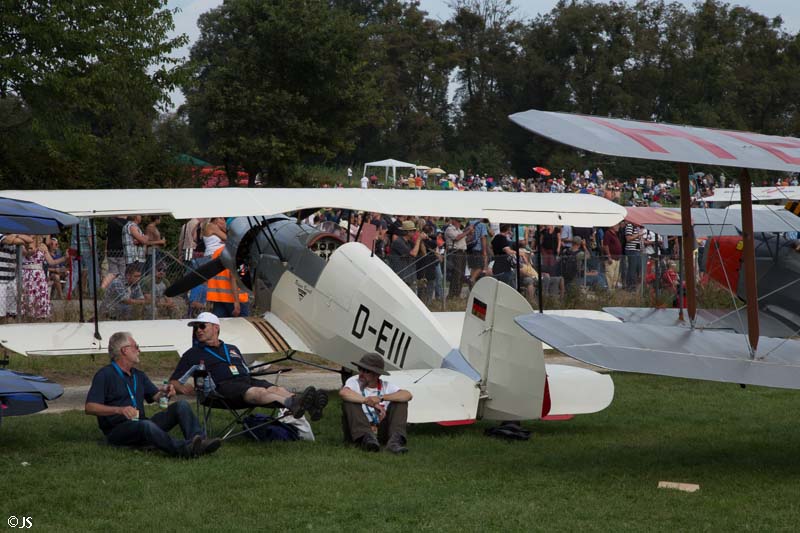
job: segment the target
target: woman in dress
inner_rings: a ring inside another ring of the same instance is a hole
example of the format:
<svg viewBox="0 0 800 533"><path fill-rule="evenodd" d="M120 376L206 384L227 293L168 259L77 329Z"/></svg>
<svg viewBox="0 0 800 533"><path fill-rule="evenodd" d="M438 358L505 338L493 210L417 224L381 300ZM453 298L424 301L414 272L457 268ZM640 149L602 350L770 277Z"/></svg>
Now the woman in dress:
<svg viewBox="0 0 800 533"><path fill-rule="evenodd" d="M45 319L49 317L51 312L51 304L48 284L44 269L45 262L50 266L56 266L65 262L66 256L56 259L52 257L47 246L42 241L41 236L34 236L32 242L25 247L23 251L24 256L22 265L23 283L23 315L29 318L38 319Z"/></svg>

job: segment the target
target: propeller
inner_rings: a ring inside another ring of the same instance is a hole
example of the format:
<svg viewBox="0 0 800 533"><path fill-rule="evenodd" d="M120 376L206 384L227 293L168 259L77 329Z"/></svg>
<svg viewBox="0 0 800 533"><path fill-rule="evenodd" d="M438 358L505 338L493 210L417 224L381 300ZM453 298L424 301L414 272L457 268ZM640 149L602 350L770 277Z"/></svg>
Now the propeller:
<svg viewBox="0 0 800 533"><path fill-rule="evenodd" d="M226 269L220 258L216 258L179 279L167 288L164 293L166 297L173 297L189 291L195 287L205 283L209 279Z"/></svg>

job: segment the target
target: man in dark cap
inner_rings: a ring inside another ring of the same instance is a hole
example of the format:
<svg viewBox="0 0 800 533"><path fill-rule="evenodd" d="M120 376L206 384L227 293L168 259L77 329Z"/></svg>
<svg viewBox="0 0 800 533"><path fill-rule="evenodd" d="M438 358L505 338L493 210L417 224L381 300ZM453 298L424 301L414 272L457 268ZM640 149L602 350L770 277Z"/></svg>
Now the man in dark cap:
<svg viewBox="0 0 800 533"><path fill-rule="evenodd" d="M347 437L366 451L379 452L381 443L386 445L387 450L396 454L408 452L406 445L407 440L406 431L408 408L408 402L413 398L411 393L380 378L384 375L388 375L384 368L384 359L376 353L367 353L358 361L353 363L359 370L358 375L350 377L340 391L346 424Z"/></svg>

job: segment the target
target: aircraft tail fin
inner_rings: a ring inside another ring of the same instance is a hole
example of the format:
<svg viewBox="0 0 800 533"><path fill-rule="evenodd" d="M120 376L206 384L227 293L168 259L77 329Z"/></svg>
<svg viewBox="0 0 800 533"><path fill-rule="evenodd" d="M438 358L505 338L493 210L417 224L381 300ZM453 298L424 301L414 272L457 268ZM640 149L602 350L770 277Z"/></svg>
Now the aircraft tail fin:
<svg viewBox="0 0 800 533"><path fill-rule="evenodd" d="M527 420L541 418L545 393L545 367L542 346L539 342L530 342L530 337L512 320L517 316L531 313L532 309L528 302L510 286L490 277L484 277L476 283L468 299L460 345L460 351L473 368L480 372L482 385L488 398L483 406L483 418L499 420Z"/></svg>

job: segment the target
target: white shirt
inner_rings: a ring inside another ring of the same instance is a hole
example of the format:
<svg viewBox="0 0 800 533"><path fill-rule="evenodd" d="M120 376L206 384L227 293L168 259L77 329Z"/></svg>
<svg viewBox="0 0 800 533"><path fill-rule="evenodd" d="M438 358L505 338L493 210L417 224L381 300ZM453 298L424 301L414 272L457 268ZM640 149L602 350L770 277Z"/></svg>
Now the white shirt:
<svg viewBox="0 0 800 533"><path fill-rule="evenodd" d="M204 257L210 257L219 249L225 246L225 244L217 235L213 235L207 236L203 236L205 247Z"/></svg>
<svg viewBox="0 0 800 533"><path fill-rule="evenodd" d="M385 396L400 391L399 387L387 382L381 378L380 383L380 388L372 388L366 387L362 389L360 385L358 375L353 375L346 381L344 386L365 397L376 396L380 395ZM362 409L365 414L371 421L373 415L377 415L372 408L368 407L366 404L362 404ZM390 401L384 401L380 403L384 408L388 408Z"/></svg>
<svg viewBox="0 0 800 533"><path fill-rule="evenodd" d="M368 187L369 179L365 176L363 176L360 181L361 187L363 189L367 189Z"/></svg>

